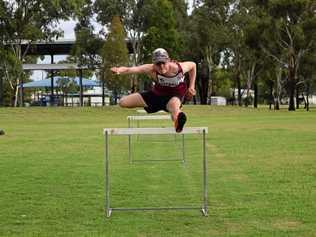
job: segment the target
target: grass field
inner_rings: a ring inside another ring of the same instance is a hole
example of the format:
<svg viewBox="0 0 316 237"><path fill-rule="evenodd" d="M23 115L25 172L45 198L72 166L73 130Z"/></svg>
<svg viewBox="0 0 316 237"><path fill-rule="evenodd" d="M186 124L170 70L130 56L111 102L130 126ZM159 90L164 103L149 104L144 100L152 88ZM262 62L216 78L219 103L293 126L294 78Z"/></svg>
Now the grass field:
<svg viewBox="0 0 316 237"><path fill-rule="evenodd" d="M184 110L189 116L187 126L206 126L210 129L207 137L208 163L209 217L203 217L199 211L115 212L107 219L104 213L104 142L102 134L102 127L127 127L126 116L135 114L135 110L125 110L117 107L93 108L0 108L0 128L5 129L6 135L0 137L0 236L134 236L138 237L151 236L287 236L316 236L316 110L306 112L302 110L291 112L285 110L273 111L263 108L258 110L233 107L185 106ZM133 207L148 206L188 205L201 203L201 141L198 135L186 136L186 151L187 161L185 165L180 162L140 162L129 165L127 155L127 139L120 137L113 137L110 144L112 205ZM135 140L133 156L138 159L157 159L162 157L179 157L179 140L171 136L146 137L142 136ZM171 126L169 121L152 124L143 124L143 126Z"/></svg>

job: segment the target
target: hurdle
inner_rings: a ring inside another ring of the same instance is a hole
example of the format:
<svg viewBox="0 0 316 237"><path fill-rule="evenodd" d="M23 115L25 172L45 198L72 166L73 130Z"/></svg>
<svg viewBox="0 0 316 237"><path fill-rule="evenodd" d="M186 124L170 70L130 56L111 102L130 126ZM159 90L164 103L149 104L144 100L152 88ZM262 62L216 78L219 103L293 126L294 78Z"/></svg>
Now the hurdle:
<svg viewBox="0 0 316 237"><path fill-rule="evenodd" d="M137 128L141 127L140 126L139 122L141 121L150 120L172 120L171 117L171 115L138 115L134 116L127 116L128 124L128 128L130 128L134 127L133 124L134 121L137 121ZM148 161L179 161L179 160L185 163L184 142L184 134L182 134L182 159L175 159L161 160L163 159L157 160L145 160ZM132 144L131 146L132 140L131 135L129 135L129 144L128 148L129 160L130 163L140 161L145 161L143 160L138 160L132 159ZM137 134L137 141L138 139L139 138ZM175 134L175 138L176 140L176 136Z"/></svg>
<svg viewBox="0 0 316 237"><path fill-rule="evenodd" d="M128 123L128 127L131 128L133 124L134 121L137 121L137 127L139 127L139 121L148 120L171 120L171 115L138 115L134 116L127 116Z"/></svg>
<svg viewBox="0 0 316 237"><path fill-rule="evenodd" d="M136 110L137 113L143 113L141 114L148 113L143 109L139 110L141 109ZM167 113L167 112L163 110L160 110L155 113L165 113L163 114Z"/></svg>
<svg viewBox="0 0 316 237"><path fill-rule="evenodd" d="M203 157L202 161L203 165L203 201L202 205L198 207L194 206L190 207L147 207L139 208L117 207L110 207L110 179L109 174L110 170L109 155L109 136L119 136L142 135L148 135L171 134L177 134L174 128L104 128L103 132L105 140L105 202L105 206L106 216L110 217L113 211L146 211L169 210L200 210L204 216L208 216L208 206L207 202L208 198L207 183L207 167L206 144L206 135L208 132L208 127L188 127L184 128L181 134L202 134L202 143Z"/></svg>

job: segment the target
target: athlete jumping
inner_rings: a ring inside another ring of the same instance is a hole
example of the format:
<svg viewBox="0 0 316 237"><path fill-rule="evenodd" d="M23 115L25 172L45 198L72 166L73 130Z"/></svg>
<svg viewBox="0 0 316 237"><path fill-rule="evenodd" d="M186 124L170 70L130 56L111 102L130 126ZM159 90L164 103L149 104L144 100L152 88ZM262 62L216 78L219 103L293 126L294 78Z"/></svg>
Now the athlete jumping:
<svg viewBox="0 0 316 237"><path fill-rule="evenodd" d="M184 62L179 62L171 60L166 49L159 48L152 52L152 64L147 64L131 67L112 67L111 72L118 74L146 74L154 79L155 84L151 90L142 92L138 92L122 97L119 102L119 105L124 108L128 108L143 107L149 113L154 113L160 110L164 110L171 113L175 128L178 133L182 131L187 119L185 113L181 111L182 104L184 97L191 99L196 93L195 89L196 71L196 64L190 61ZM189 83L188 88L184 80L186 72L189 76Z"/></svg>

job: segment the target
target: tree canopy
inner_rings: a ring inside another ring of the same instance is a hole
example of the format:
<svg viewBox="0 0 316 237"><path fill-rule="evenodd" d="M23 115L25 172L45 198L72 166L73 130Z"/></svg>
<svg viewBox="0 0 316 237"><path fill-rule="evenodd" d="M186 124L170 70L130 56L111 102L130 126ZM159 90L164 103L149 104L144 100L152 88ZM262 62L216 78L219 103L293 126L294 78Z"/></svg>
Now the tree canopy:
<svg viewBox="0 0 316 237"><path fill-rule="evenodd" d="M60 20L76 19L77 23L75 30L76 44L68 60L92 68L101 67L101 77L105 84L117 94L140 89L146 81L134 76L130 79L113 76L108 69L113 65L136 65L150 62L150 54L156 48L161 47L167 49L171 57L179 61L186 60L195 61L198 66L197 87L199 103L206 104L211 96L225 96L233 104L257 107L258 103L273 103L278 110L280 103L288 103L288 110L295 110L303 98L308 106L308 95L315 93L315 87L316 19L316 2L312 0L295 0L291 1L277 0L194 0L192 9L188 9L188 1L182 0L94 0L27 0L14 1L4 0L0 2L0 55L3 59L0 63L1 70L0 91L0 104L7 103L18 105L19 85L30 78L22 69L22 63L36 61L36 57L27 56L27 51L21 52L21 42L31 43L40 40L55 40L63 35L57 26ZM95 21L104 26L100 32L95 32L92 22ZM130 49L125 48L128 42Z"/></svg>

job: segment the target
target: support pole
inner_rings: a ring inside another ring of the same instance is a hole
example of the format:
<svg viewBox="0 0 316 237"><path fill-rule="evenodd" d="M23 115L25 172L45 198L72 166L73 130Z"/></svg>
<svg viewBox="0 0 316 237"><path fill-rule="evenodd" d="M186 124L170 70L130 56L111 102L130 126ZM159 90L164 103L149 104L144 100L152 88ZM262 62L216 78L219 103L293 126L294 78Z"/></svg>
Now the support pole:
<svg viewBox="0 0 316 237"><path fill-rule="evenodd" d="M5 73L2 71L0 73L0 106L1 108L4 104L4 88L3 77L2 73ZM4 69L0 69L2 70Z"/></svg>
<svg viewBox="0 0 316 237"><path fill-rule="evenodd" d="M110 189L109 184L110 186L109 173L109 145L108 133L106 130L105 135L105 205L107 218L111 216L110 201Z"/></svg>
<svg viewBox="0 0 316 237"><path fill-rule="evenodd" d="M203 130L203 183L204 189L203 187L204 193L204 200L202 212L203 212L204 216L207 216L208 214L208 206L207 202L208 198L207 183L207 166L206 149L206 132L207 131Z"/></svg>
<svg viewBox="0 0 316 237"><path fill-rule="evenodd" d="M185 145L184 134L182 134L182 156L183 160L182 160L184 164L185 162Z"/></svg>
<svg viewBox="0 0 316 237"><path fill-rule="evenodd" d="M132 143L131 139L132 139L130 134L128 137L128 152L129 162L132 163L131 150L131 141ZM128 128L131 128L131 120L128 116Z"/></svg>
<svg viewBox="0 0 316 237"><path fill-rule="evenodd" d="M50 100L50 105L53 106L54 102L54 72L55 71L51 70L51 89L50 87L51 91ZM51 58L51 64L55 63L54 62L54 56L52 53Z"/></svg>
<svg viewBox="0 0 316 237"><path fill-rule="evenodd" d="M83 85L82 81L83 77L82 69L79 69L79 81L80 93L79 97L80 95L80 105L82 108L83 104Z"/></svg>

